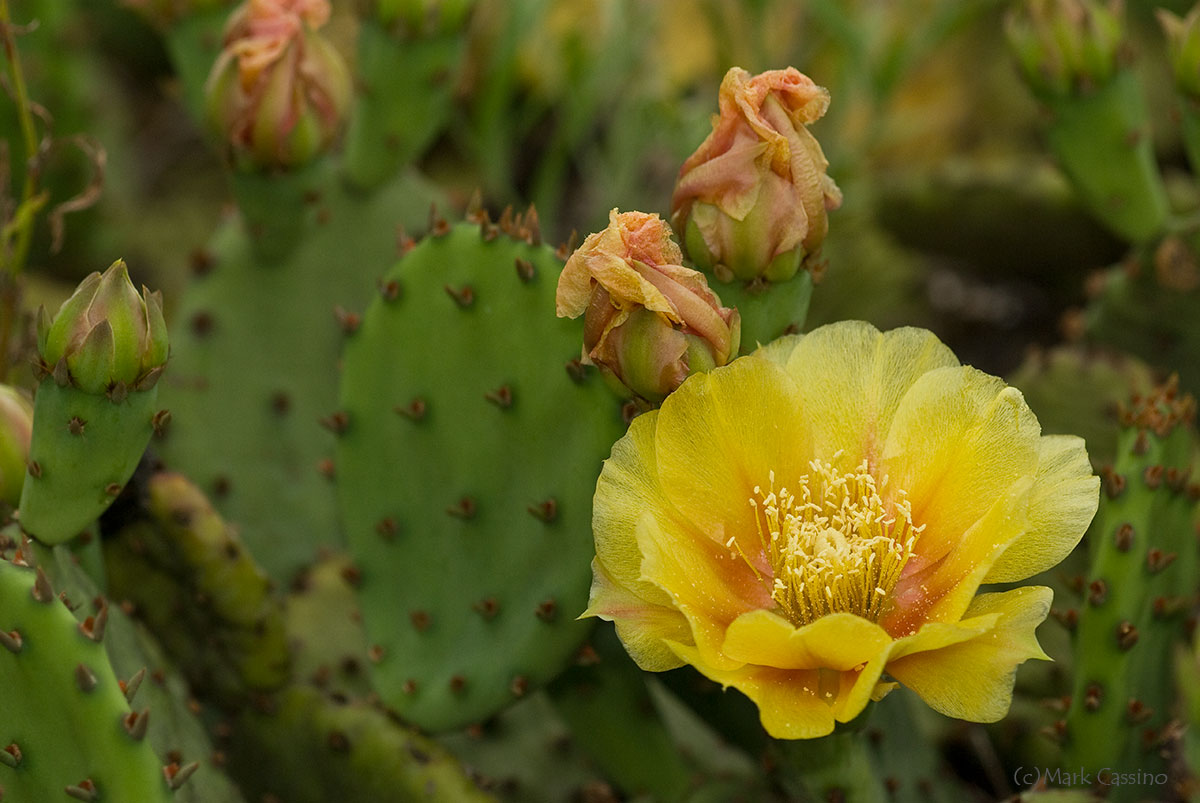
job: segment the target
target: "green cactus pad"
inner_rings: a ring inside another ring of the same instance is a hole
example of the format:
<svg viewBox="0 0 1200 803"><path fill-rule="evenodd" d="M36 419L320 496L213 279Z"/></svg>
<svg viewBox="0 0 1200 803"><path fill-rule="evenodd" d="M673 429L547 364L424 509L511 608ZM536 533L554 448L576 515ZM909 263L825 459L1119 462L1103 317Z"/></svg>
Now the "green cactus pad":
<svg viewBox="0 0 1200 803"><path fill-rule="evenodd" d="M1177 696L1170 677L1174 652L1195 601L1196 546L1193 513L1200 488L1190 484L1194 443L1195 400L1169 382L1123 411L1116 463L1105 471L1100 509L1089 532L1091 566L1075 628L1074 688L1065 721L1060 724L1067 764L1089 772L1144 773L1154 776L1168 770L1161 745L1172 741L1170 719ZM1111 800L1141 800L1147 793L1167 795L1167 789L1113 785Z"/></svg>
<svg viewBox="0 0 1200 803"><path fill-rule="evenodd" d="M0 698L0 788L8 800L19 801L170 801L173 797L161 763L145 738L149 709L132 711L101 642L108 604L104 602L81 624L59 599L44 572L0 559L0 687L6 691Z"/></svg>
<svg viewBox="0 0 1200 803"><path fill-rule="evenodd" d="M19 515L22 528L43 543L53 545L71 539L105 511L130 478L155 429L158 385L147 390L130 392L118 402L105 395L90 394L71 386L60 386L50 377L40 384L34 402L34 418L29 467L22 491Z"/></svg>
<svg viewBox="0 0 1200 803"><path fill-rule="evenodd" d="M256 238L270 234L235 221L223 229L196 262L198 272L172 318L172 368L161 383L163 404L172 411L171 425L160 451L169 465L187 473L208 493L223 516L241 526L249 547L271 576L284 583L315 558L319 546L340 544L333 490L319 466L332 450L332 437L317 424L336 404L336 365L347 321L336 318L335 309L360 310L367 302L378 279L397 254L397 226L425 220L434 191L411 175L402 175L368 196L347 189L331 165L306 171L309 186L286 182L279 205L303 198L296 213L303 239L286 258L266 266L256 258ZM240 190L270 193L267 182L249 183ZM259 197L250 207L269 208L272 199Z"/></svg>
<svg viewBox="0 0 1200 803"><path fill-rule="evenodd" d="M347 534L361 579L362 613L375 656L373 680L386 701L408 719L433 731L481 720L557 674L586 635L588 626L573 620L586 606L591 573L591 499L601 463L624 428L618 405L598 377L583 372L578 364L581 338L577 325L554 316L554 295L561 264L549 247L524 243L486 223L450 227L418 244L393 268L345 350L336 467L338 494ZM536 229L517 223L504 230L533 241Z"/></svg>

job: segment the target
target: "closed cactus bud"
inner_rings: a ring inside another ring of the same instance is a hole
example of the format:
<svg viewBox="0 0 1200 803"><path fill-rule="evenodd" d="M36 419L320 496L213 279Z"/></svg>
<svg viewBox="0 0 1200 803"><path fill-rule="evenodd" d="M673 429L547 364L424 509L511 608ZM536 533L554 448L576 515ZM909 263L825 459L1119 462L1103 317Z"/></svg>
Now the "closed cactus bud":
<svg viewBox="0 0 1200 803"><path fill-rule="evenodd" d="M1118 70L1124 33L1122 0L1024 0L1007 19L1006 30L1010 47L1016 58L1026 81L1036 93L1045 97L1061 97L1106 83Z"/></svg>
<svg viewBox="0 0 1200 803"><path fill-rule="evenodd" d="M226 29L224 47L209 76L206 87L208 114L237 166L264 169L286 169L306 164L333 144L341 130L352 94L350 76L341 55L318 30L330 18L329 0L249 0L232 14Z"/></svg>
<svg viewBox="0 0 1200 803"><path fill-rule="evenodd" d="M1168 38L1168 54L1177 88L1185 95L1193 99L1200 99L1200 4L1181 19L1165 9L1157 9L1158 18Z"/></svg>
<svg viewBox="0 0 1200 803"><path fill-rule="evenodd" d="M61 384L71 383L88 393L106 393L118 387L141 390L154 386L168 355L167 331L163 316L161 293L146 290L139 294L131 284L125 263L118 259L103 274L94 273L85 278L52 321L44 307L39 311L38 346L43 368Z"/></svg>
<svg viewBox="0 0 1200 803"><path fill-rule="evenodd" d="M0 384L0 503L16 506L19 500L26 472L32 429L33 405L21 390Z"/></svg>
<svg viewBox="0 0 1200 803"><path fill-rule="evenodd" d="M768 281L787 281L817 253L828 231L827 212L840 206L842 194L826 172L828 163L819 144L806 127L824 115L829 103L829 93L794 68L770 71L754 76L737 67L726 72L719 93L719 115L714 118L712 133L683 164L672 199L672 224L682 234L689 257L699 268L713 272L721 281L764 279Z"/></svg>
<svg viewBox="0 0 1200 803"><path fill-rule="evenodd" d="M559 317L585 316L583 362L596 365L621 394L659 403L691 374L725 364L737 353L740 337L740 320L736 310L724 308L702 274L679 264L683 255L671 238L670 227L656 215L637 212L619 213L613 209L607 229L589 236L569 259L560 277L556 301Z"/></svg>

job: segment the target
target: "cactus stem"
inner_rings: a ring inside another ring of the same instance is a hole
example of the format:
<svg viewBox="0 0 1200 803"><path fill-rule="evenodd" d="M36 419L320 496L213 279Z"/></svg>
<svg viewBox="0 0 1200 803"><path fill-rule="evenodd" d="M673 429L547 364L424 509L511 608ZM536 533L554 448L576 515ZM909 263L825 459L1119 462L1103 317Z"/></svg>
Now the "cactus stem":
<svg viewBox="0 0 1200 803"><path fill-rule="evenodd" d="M521 281L525 283L530 283L536 276L536 269L532 262L518 257L515 260L515 266L517 274Z"/></svg>
<svg viewBox="0 0 1200 803"><path fill-rule="evenodd" d="M449 685L451 692L455 694L460 694L465 691L466 683L466 679L461 674L457 674L450 677Z"/></svg>
<svg viewBox="0 0 1200 803"><path fill-rule="evenodd" d="M545 500L527 507L527 511L536 518L547 524L556 520L558 516L558 508L556 499L553 497L549 497Z"/></svg>
<svg viewBox="0 0 1200 803"><path fill-rule="evenodd" d="M0 630L0 645L6 649L11 653L15 654L21 651L23 644L23 640L19 630L7 631Z"/></svg>
<svg viewBox="0 0 1200 803"><path fill-rule="evenodd" d="M510 685L510 690L514 696L519 698L524 696L527 692L529 687L529 681L527 677L523 675L516 675L513 679Z"/></svg>
<svg viewBox="0 0 1200 803"><path fill-rule="evenodd" d="M418 421L423 419L427 413L427 403L422 397L417 397L406 405L399 405L393 408L395 412L413 421Z"/></svg>
<svg viewBox="0 0 1200 803"><path fill-rule="evenodd" d="M76 665L75 674L76 683L82 692L88 693L94 690L98 682L97 678L94 672L82 662Z"/></svg>
<svg viewBox="0 0 1200 803"><path fill-rule="evenodd" d="M35 582L31 589L31 595L34 600L47 605L56 599L52 586L40 565L37 569Z"/></svg>
<svg viewBox="0 0 1200 803"><path fill-rule="evenodd" d="M182 766L175 762L164 766L163 771L164 777L172 790L177 790L199 769L199 762L194 761Z"/></svg>
<svg viewBox="0 0 1200 803"><path fill-rule="evenodd" d="M340 305L334 307L334 316L339 326L346 335L351 335L356 332L361 324L361 316L356 313L348 311Z"/></svg>
<svg viewBox="0 0 1200 803"><path fill-rule="evenodd" d="M553 622L557 616L558 610L557 602L552 597L539 603L535 610L536 616L544 622L548 623Z"/></svg>
<svg viewBox="0 0 1200 803"><path fill-rule="evenodd" d="M146 669L142 668L126 681L118 681L119 686L127 701L131 704L146 674Z"/></svg>
<svg viewBox="0 0 1200 803"><path fill-rule="evenodd" d="M1133 526L1127 522L1120 525L1115 532L1114 537L1116 548L1122 552L1126 552L1131 548L1135 533Z"/></svg>
<svg viewBox="0 0 1200 803"><path fill-rule="evenodd" d="M0 750L0 762L11 768L16 768L21 763L23 756L19 745L14 742Z"/></svg>
<svg viewBox="0 0 1200 803"><path fill-rule="evenodd" d="M446 284L444 288L446 292L460 308L466 309L472 306L475 300L475 294L473 288L469 285L464 285L460 288L455 288Z"/></svg>
<svg viewBox="0 0 1200 803"><path fill-rule="evenodd" d="M492 620L499 613L499 604L494 597L488 597L472 604L472 608L486 620Z"/></svg>
<svg viewBox="0 0 1200 803"><path fill-rule="evenodd" d="M410 613L410 620L414 628L419 632L425 632L429 627L431 623L431 618L429 612L422 610L416 610Z"/></svg>
<svg viewBox="0 0 1200 803"><path fill-rule="evenodd" d="M148 727L149 709L144 709L140 712L131 712L123 717L121 721L124 728L131 738L136 741L140 741L145 737Z"/></svg>
<svg viewBox="0 0 1200 803"><path fill-rule="evenodd" d="M202 338L210 334L214 326L214 319L211 313L204 311L197 311L191 318L190 323L193 333L198 337Z"/></svg>
<svg viewBox="0 0 1200 803"><path fill-rule="evenodd" d="M339 410L321 419L320 424L338 436L344 435L349 426L349 416L347 412Z"/></svg>
<svg viewBox="0 0 1200 803"><path fill-rule="evenodd" d="M503 385L498 388L485 394L486 400L501 409L510 409L513 403L513 395L510 385Z"/></svg>
<svg viewBox="0 0 1200 803"><path fill-rule="evenodd" d="M1118 647L1122 650L1126 651L1132 648L1137 642L1140 635L1136 627L1130 622L1126 620L1118 624L1115 633Z"/></svg>
<svg viewBox="0 0 1200 803"><path fill-rule="evenodd" d="M464 496L453 505L446 509L446 513L451 516L465 520L472 520L477 514L477 504L474 498L468 496Z"/></svg>
<svg viewBox="0 0 1200 803"><path fill-rule="evenodd" d="M380 294L385 301L392 302L399 298L401 290L401 286L398 280L392 279L385 282L381 279L379 282L378 287Z"/></svg>
<svg viewBox="0 0 1200 803"><path fill-rule="evenodd" d="M1107 583L1102 579L1096 579L1091 582L1088 587L1088 594L1087 599L1088 603L1094 606L1100 606L1107 599L1108 593Z"/></svg>
<svg viewBox="0 0 1200 803"><path fill-rule="evenodd" d="M107 602L101 599L98 609L95 615L86 617L79 625L80 633L90 640L98 643L102 641L108 621L108 607Z"/></svg>
<svg viewBox="0 0 1200 803"><path fill-rule="evenodd" d="M73 798L90 803L94 801L98 800L98 791L94 783L91 779L85 779L76 785L68 786L64 790L66 794Z"/></svg>
<svg viewBox="0 0 1200 803"><path fill-rule="evenodd" d="M77 416L72 416L68 423L68 430L72 435L79 436L83 434L85 430L86 422Z"/></svg>
<svg viewBox="0 0 1200 803"><path fill-rule="evenodd" d="M378 522L375 528L377 533L386 541L390 541L394 539L398 530L398 525L396 521L393 517L385 517Z"/></svg>

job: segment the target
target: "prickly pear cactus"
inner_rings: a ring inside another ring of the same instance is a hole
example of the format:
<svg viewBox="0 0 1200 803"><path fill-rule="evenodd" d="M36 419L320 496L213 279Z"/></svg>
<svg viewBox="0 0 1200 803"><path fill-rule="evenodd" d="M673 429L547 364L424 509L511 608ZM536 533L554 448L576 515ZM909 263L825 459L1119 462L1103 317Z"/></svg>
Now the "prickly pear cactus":
<svg viewBox="0 0 1200 803"><path fill-rule="evenodd" d="M443 226L407 253L383 279L380 292L345 348L340 409L331 415L339 435L336 463L338 497L359 576L363 615L372 652L374 683L388 704L425 729L440 730L481 720L557 674L588 632L575 618L586 607L592 551L590 524L591 498L601 463L625 426L617 403L597 377L581 370L577 329L554 315L554 294L561 263L551 248L541 245L534 212L522 219L506 215L501 224Z"/></svg>
<svg viewBox="0 0 1200 803"><path fill-rule="evenodd" d="M81 800L86 801L171 801L174 782L183 780L176 767L165 770L146 739L149 709L133 710L102 646L108 606L102 599L95 612L80 624L59 598L43 570L30 568L20 557L13 562L0 560L0 686L9 691L0 698L0 788L13 801Z"/></svg>
<svg viewBox="0 0 1200 803"><path fill-rule="evenodd" d="M332 447L332 438L318 423L336 404L336 366L344 328L352 324L340 311L364 307L377 280L397 254L398 224L425 220L432 192L418 180L403 176L369 195L347 189L333 165L323 163L277 182L242 180L239 195L245 215L230 222L195 260L195 275L173 318L171 370L163 384L162 403L172 411L171 426L161 448L167 464L186 471L228 519L238 523L261 564L276 579L285 582L316 557L318 546L340 543L333 492L321 468ZM275 255L274 261L263 259L263 248Z"/></svg>
<svg viewBox="0 0 1200 803"><path fill-rule="evenodd" d="M1151 779L1134 787L1113 786L1111 799L1141 799L1145 785L1161 784L1167 769L1161 748L1171 739L1170 721L1175 698L1171 677L1172 658L1186 612L1191 610L1195 599L1196 544L1192 513L1199 489L1188 485L1194 447L1195 398L1179 394L1174 380L1145 397L1135 397L1133 406L1123 411L1117 461L1104 477L1102 504L1091 531L1091 572L1075 632L1075 681L1070 710L1060 727L1069 764L1082 766L1087 772L1144 773Z"/></svg>

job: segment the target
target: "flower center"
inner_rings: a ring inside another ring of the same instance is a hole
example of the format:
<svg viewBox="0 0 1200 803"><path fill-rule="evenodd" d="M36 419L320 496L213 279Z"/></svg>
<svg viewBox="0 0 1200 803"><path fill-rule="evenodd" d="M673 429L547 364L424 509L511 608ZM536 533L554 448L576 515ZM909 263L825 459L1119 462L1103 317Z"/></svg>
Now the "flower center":
<svg viewBox="0 0 1200 803"><path fill-rule="evenodd" d="M773 571L770 578L759 572L743 551L741 556L768 586L780 613L799 627L831 613L846 612L877 622L923 527L913 527L910 504L902 489L892 493L893 503L886 506L879 492L887 486L886 475L878 486L865 461L854 472L839 474L830 463L815 459L809 463L811 473L799 477L797 494L784 487L776 489L774 472L770 472L770 486L766 493L757 485L748 503L753 507L763 554Z"/></svg>

